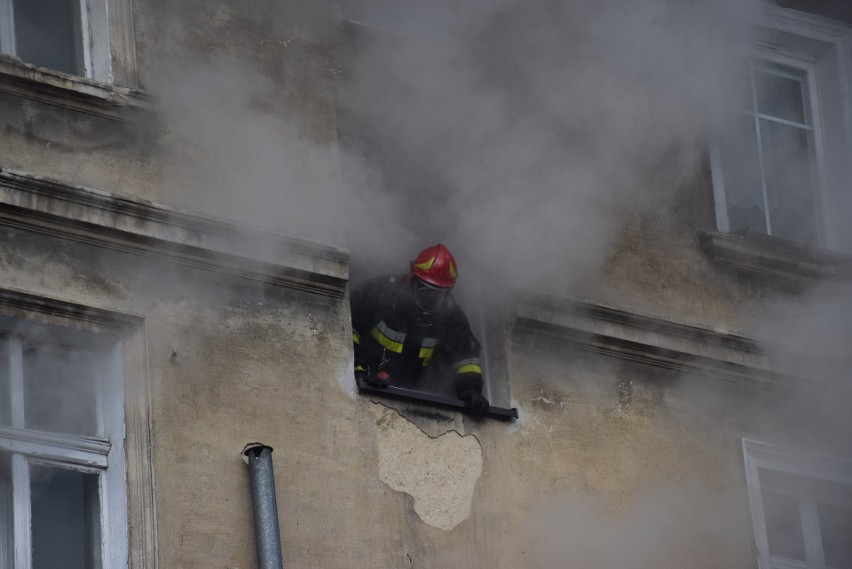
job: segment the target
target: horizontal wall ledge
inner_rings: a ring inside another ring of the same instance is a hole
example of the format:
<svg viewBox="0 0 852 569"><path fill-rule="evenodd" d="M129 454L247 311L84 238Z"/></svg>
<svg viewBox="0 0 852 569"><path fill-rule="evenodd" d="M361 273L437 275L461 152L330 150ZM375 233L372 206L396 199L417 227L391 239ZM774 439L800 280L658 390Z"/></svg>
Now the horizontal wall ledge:
<svg viewBox="0 0 852 569"><path fill-rule="evenodd" d="M812 283L826 279L852 279L852 257L839 253L815 247L811 247L792 242L776 237L747 231L732 233L710 232L698 235L703 250L714 262L742 271L804 284Z"/></svg>
<svg viewBox="0 0 852 569"><path fill-rule="evenodd" d="M252 229L222 220L179 211L145 201L123 197L93 189L69 185L11 169L0 168L0 224L145 256L161 260L338 298L343 296L348 279L349 253L339 248Z"/></svg>
<svg viewBox="0 0 852 569"><path fill-rule="evenodd" d="M103 84L96 81L36 66L7 55L0 55L0 92L35 100L76 111L120 121L136 121L145 115L144 111L154 110L156 102L152 96L137 89Z"/></svg>
<svg viewBox="0 0 852 569"><path fill-rule="evenodd" d="M683 372L730 381L762 388L787 390L793 387L805 387L818 385L813 379L790 375L784 371L792 368L783 359L795 355L780 349L771 349L755 340L735 334L635 313L622 309L557 297L539 295L527 299L518 307L513 326L513 335L519 339L549 342L619 358ZM803 369L799 359L795 369Z"/></svg>

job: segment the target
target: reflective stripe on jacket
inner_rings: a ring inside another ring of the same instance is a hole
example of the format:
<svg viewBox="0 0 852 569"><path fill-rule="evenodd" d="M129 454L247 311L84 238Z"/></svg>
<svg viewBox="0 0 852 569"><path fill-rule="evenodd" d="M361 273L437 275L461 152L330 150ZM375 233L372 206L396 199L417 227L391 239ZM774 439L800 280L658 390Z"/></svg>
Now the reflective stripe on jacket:
<svg viewBox="0 0 852 569"><path fill-rule="evenodd" d="M361 366L374 374L381 370L386 371L391 377L391 383L416 388L425 369L431 369L437 362L447 382L453 381L453 376L466 375L465 385L481 386L480 345L471 331L467 318L449 294L445 305L438 313L428 316L418 311L411 289L404 276L387 276L370 280L355 288L351 293L354 349L356 366Z"/></svg>

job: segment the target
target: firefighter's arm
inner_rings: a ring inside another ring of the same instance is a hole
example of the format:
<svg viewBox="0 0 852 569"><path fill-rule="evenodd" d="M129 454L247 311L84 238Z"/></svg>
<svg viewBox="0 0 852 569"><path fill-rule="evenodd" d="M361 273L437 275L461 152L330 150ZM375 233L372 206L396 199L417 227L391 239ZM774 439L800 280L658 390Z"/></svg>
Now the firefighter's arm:
<svg viewBox="0 0 852 569"><path fill-rule="evenodd" d="M382 381L376 376L382 355L381 346L377 345L370 335L370 331L381 318L382 303L381 298L381 292L374 282L368 282L354 290L351 297L352 331L355 378L374 386L381 387L387 385L387 381Z"/></svg>
<svg viewBox="0 0 852 569"><path fill-rule="evenodd" d="M447 339L450 347L449 352L450 359L455 374L454 385L458 398L467 402L472 413L479 415L486 413L490 406L489 402L482 394L484 383L480 361L480 345L471 331L466 317L459 311L457 317L453 319L450 329L450 333Z"/></svg>
<svg viewBox="0 0 852 569"><path fill-rule="evenodd" d="M454 386L459 399L467 402L469 408L474 415L481 415L487 412L490 406L489 402L482 394L484 383L478 357L457 361L454 366L455 370Z"/></svg>

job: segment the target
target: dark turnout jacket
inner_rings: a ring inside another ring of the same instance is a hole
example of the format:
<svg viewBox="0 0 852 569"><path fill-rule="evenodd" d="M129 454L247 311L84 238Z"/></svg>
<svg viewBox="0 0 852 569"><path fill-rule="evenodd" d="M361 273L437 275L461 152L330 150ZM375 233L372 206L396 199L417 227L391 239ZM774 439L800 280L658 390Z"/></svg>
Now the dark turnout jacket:
<svg viewBox="0 0 852 569"><path fill-rule="evenodd" d="M441 385L421 386L421 378L429 377L428 381L446 384L452 378L455 393L459 398L466 389L481 392L483 384L482 373L479 361L480 345L471 331L467 317L451 296L447 296L442 308L436 314L425 314L418 310L411 287L408 283L406 275L376 277L357 287L351 294L354 351L356 371L363 370L375 378L381 370L390 376L389 384L435 392L443 391Z"/></svg>

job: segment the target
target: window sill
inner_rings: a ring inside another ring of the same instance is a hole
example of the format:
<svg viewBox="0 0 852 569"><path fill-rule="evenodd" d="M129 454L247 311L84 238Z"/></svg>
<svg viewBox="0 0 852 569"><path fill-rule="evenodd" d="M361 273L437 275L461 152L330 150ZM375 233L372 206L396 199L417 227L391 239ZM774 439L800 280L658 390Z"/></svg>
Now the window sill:
<svg viewBox="0 0 852 569"><path fill-rule="evenodd" d="M732 233L712 232L700 234L699 238L703 251L716 263L740 270L787 281L792 281L802 284L810 284L826 279L852 279L852 257L839 253L819 248L799 244L780 238L748 231Z"/></svg>
<svg viewBox="0 0 852 569"><path fill-rule="evenodd" d="M415 401L453 410L467 412L468 408L465 402L461 400L437 395L421 391L391 386L381 389L372 387L362 381L356 380L359 391L364 394L377 395L397 399ZM491 406L485 416L497 419L518 419L518 413L517 408L506 408Z"/></svg>
<svg viewBox="0 0 852 569"><path fill-rule="evenodd" d="M140 111L153 109L154 99L140 90L103 84L92 80L27 64L16 58L0 54L0 92L18 96L85 113L121 121L135 121Z"/></svg>

